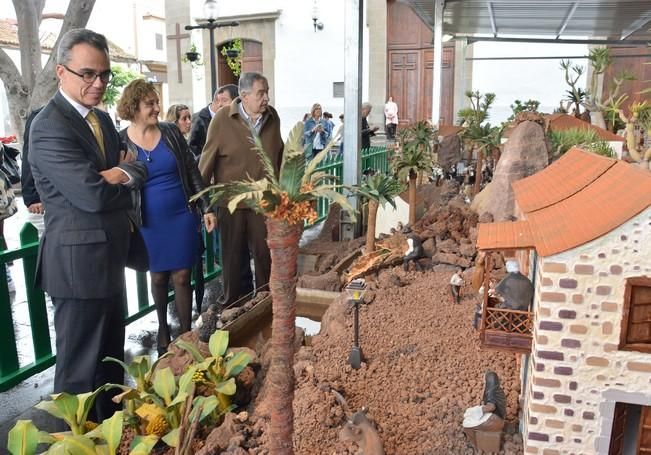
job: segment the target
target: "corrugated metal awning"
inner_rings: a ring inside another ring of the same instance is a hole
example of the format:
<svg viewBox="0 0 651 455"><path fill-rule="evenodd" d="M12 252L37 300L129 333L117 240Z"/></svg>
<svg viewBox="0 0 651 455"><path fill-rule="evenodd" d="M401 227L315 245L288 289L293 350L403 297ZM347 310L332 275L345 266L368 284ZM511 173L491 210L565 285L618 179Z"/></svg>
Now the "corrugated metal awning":
<svg viewBox="0 0 651 455"><path fill-rule="evenodd" d="M516 36L537 36L558 39L577 37L592 39L623 40L651 40L651 1L647 0L445 0L443 32L457 36L486 36L500 38L506 38ZM402 0L412 6L415 12L427 23L432 26L434 15L434 0Z"/></svg>

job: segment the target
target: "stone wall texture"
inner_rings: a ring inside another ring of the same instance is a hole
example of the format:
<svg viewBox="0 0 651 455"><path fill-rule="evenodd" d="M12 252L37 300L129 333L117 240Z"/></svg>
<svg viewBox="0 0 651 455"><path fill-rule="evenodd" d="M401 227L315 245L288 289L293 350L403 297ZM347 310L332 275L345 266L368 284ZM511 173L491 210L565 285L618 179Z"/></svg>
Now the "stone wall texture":
<svg viewBox="0 0 651 455"><path fill-rule="evenodd" d="M627 401L627 396L639 404L651 404L651 354L618 350L619 344L626 277L651 276L651 207L642 213L600 238L571 250L549 257L539 258L537 262L534 305L534 337L524 392L525 396L524 429L525 453L550 455L557 454L607 454L615 401Z"/></svg>

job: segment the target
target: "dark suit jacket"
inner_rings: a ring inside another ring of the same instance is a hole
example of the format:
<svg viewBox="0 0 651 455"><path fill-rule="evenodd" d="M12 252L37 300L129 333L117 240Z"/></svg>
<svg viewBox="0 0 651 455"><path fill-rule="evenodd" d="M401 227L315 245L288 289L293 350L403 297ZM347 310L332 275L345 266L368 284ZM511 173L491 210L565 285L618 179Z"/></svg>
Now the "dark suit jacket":
<svg viewBox="0 0 651 455"><path fill-rule="evenodd" d="M36 283L53 297L80 299L98 299L110 297L122 292L124 285L124 270L130 246L131 233L128 212L132 207L131 189L123 185L108 184L98 172L117 166L121 147L117 133L107 113L96 111L101 124L106 154L105 159L88 124L67 100L58 92L32 122L29 140L29 159L37 190L45 207L45 231L40 246ZM139 189L146 177L146 169L143 163L133 162L121 165L132 177L132 188Z"/></svg>
<svg viewBox="0 0 651 455"><path fill-rule="evenodd" d="M193 114L192 119L192 125L189 142L190 147L196 158L200 157L207 138L207 133L210 122L212 118L208 106L206 106L197 113Z"/></svg>
<svg viewBox="0 0 651 455"><path fill-rule="evenodd" d="M25 206L29 207L30 205L41 202L40 197L36 189L33 178L30 165L28 161L29 143L29 130L33 121L36 116L42 109L42 107L32 111L26 121L23 141L21 169L21 185L22 195Z"/></svg>

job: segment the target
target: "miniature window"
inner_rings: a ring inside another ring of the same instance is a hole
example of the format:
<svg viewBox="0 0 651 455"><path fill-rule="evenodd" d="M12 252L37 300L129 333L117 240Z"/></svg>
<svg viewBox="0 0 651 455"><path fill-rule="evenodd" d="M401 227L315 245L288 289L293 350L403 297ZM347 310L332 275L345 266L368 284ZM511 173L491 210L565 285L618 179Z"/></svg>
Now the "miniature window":
<svg viewBox="0 0 651 455"><path fill-rule="evenodd" d="M163 38L162 34L156 33L155 36L155 46L157 50L163 50Z"/></svg>
<svg viewBox="0 0 651 455"><path fill-rule="evenodd" d="M620 349L647 352L651 352L651 278L640 277L627 279L624 300L624 307L622 319L622 327L620 341Z"/></svg>

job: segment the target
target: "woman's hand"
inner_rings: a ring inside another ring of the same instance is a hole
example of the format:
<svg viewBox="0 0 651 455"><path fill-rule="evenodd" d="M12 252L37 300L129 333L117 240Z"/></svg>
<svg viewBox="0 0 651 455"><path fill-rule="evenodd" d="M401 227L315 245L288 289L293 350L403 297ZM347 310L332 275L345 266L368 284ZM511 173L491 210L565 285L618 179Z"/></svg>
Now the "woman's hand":
<svg viewBox="0 0 651 455"><path fill-rule="evenodd" d="M203 215L204 221L204 223L206 231L206 232L211 233L217 226L217 219L214 213L207 213Z"/></svg>

